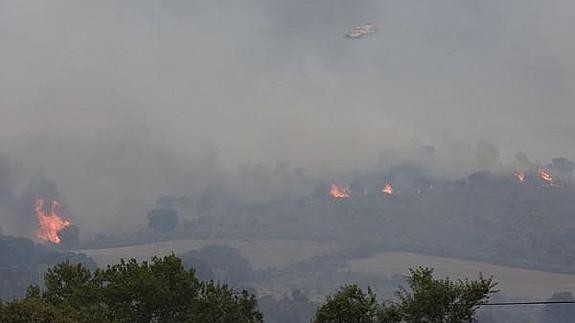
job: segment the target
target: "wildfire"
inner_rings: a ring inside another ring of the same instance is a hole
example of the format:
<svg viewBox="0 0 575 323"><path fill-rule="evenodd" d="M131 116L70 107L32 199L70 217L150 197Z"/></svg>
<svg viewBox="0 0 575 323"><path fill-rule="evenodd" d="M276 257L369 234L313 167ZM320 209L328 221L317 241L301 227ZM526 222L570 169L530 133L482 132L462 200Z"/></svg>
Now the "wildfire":
<svg viewBox="0 0 575 323"><path fill-rule="evenodd" d="M390 183L386 182L383 187L382 192L387 195L392 195L394 192L392 185Z"/></svg>
<svg viewBox="0 0 575 323"><path fill-rule="evenodd" d="M49 212L45 212L47 211L44 206L44 199L38 198L35 204L35 212L40 226L36 234L37 238L45 241L49 241L56 244L60 243L60 239L57 233L70 225L70 222L57 214L57 211L60 205L57 201L53 201Z"/></svg>
<svg viewBox="0 0 575 323"><path fill-rule="evenodd" d="M520 182L523 183L525 181L526 177L526 175L522 172L520 171L518 171L514 173L515 178Z"/></svg>
<svg viewBox="0 0 575 323"><path fill-rule="evenodd" d="M551 185L553 185L553 181L554 181L552 174L548 171L541 169L538 173L538 177L542 180Z"/></svg>
<svg viewBox="0 0 575 323"><path fill-rule="evenodd" d="M333 198L340 199L347 198L350 196L350 192L348 188L346 187L341 187L333 183L330 186L330 194Z"/></svg>

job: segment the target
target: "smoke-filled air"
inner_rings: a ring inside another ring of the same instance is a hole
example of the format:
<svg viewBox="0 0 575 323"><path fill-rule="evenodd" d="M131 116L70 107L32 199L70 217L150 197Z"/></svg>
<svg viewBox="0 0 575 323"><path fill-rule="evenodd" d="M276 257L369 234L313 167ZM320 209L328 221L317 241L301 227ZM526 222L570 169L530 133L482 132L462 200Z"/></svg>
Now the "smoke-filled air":
<svg viewBox="0 0 575 323"><path fill-rule="evenodd" d="M384 310L399 286L407 286L428 272L408 269L430 267L436 277L475 278L480 272L497 282L497 290L486 303L549 302L531 306L478 306L468 316L483 322L568 322L575 314L575 303L555 305L549 300L572 302L575 289L575 90L575 31L572 27L575 4L568 1L370 0L286 0L224 1L218 0L36 1L0 0L0 259L0 299L24 298L28 284L39 285L40 295L51 295L42 278L47 268L66 260L94 269L121 263L119 259L142 261L173 254L201 280L212 280L250 290L265 322L330 322L329 297L350 284L372 289ZM108 311L95 321L133 320ZM148 318L163 323L160 311ZM229 322L258 322L236 318Z"/></svg>

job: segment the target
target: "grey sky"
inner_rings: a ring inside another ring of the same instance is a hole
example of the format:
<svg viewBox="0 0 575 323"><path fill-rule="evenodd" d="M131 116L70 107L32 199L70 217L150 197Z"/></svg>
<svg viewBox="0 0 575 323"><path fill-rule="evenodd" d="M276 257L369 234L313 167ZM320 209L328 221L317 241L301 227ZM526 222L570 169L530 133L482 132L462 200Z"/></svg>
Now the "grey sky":
<svg viewBox="0 0 575 323"><path fill-rule="evenodd" d="M381 152L391 147L408 155L420 144L435 145L443 165L458 174L484 166L486 158L478 157L485 145L495 145L501 163L508 163L519 150L542 162L559 155L574 159L575 113L573 102L575 38L572 26L575 4L569 1L424 0L366 1L334 0L174 1L34 1L0 0L0 134L2 149L32 171L41 170L56 181L72 208L94 215L88 224L106 226L115 217L143 212L159 193L189 189L188 178L216 160L219 166L233 170L238 164L273 164L284 162L322 174L372 167ZM351 27L370 21L379 25L379 33L356 41L342 37ZM138 201L142 210L132 209ZM114 214L95 218L99 213Z"/></svg>

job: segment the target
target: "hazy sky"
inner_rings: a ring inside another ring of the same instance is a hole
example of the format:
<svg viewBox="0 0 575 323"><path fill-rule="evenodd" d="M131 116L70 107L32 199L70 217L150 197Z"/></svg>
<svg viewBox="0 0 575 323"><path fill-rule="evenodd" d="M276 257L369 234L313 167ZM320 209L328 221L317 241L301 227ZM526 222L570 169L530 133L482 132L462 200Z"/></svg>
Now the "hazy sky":
<svg viewBox="0 0 575 323"><path fill-rule="evenodd" d="M444 164L466 170L484 166L483 147L495 147L504 163L520 151L541 162L560 155L574 159L575 110L572 106L575 75L575 32L572 26L575 4L566 0L394 0L282 0L224 1L218 0L34 1L0 0L0 149L32 171L40 170L55 180L75 212L82 209L91 225L106 226L112 218L144 211L158 194L186 189L190 175L215 164L232 169L239 164L274 164L280 162L321 172L354 170L372 166L381 152L390 148L407 152L422 144L435 145ZM378 25L380 32L356 41L342 37L353 26L371 21Z"/></svg>

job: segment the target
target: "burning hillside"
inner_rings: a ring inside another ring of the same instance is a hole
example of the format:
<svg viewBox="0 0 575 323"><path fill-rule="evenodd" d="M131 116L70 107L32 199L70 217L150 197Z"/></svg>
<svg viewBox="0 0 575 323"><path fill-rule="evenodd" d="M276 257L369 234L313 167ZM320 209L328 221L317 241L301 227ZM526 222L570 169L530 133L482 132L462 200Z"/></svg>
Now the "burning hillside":
<svg viewBox="0 0 575 323"><path fill-rule="evenodd" d="M70 222L59 215L58 212L60 205L57 201L52 201L51 206L47 207L43 198L37 198L35 206L35 211L39 226L36 236L38 239L56 244L60 243L61 241L58 233L70 225Z"/></svg>
<svg viewBox="0 0 575 323"><path fill-rule="evenodd" d="M349 188L341 186L339 186L336 184L332 183L330 186L330 194L333 198L338 199L342 199L347 198L350 196L350 192Z"/></svg>
<svg viewBox="0 0 575 323"><path fill-rule="evenodd" d="M357 243L375 244L384 248L394 248L454 257L463 257L505 264L513 261L544 269L575 270L575 266L570 265L572 258L569 247L574 241L571 233L575 225L575 202L571 197L575 192L575 188L564 179L559 189L547 189L548 185L542 186L535 170L518 177L512 172L500 175L486 172L471 175L459 180L448 180L422 176L418 174L410 178L399 171L383 173L372 173L351 177L348 183L323 184L324 193L300 198L286 198L255 205L250 205L233 212L233 218L223 215L212 214L219 219L213 222L213 230L228 221L236 235L243 226L245 235L256 235L273 230L274 234L302 238L318 238L339 241L351 240ZM205 223L195 228L199 232L212 230L210 219L206 216ZM550 257L549 248L553 248L555 255ZM553 181L559 181L557 174ZM396 194L401 189L401 196Z"/></svg>
<svg viewBox="0 0 575 323"><path fill-rule="evenodd" d="M518 171L514 173L514 177L521 183L525 182L526 178L526 176L524 172Z"/></svg>
<svg viewBox="0 0 575 323"><path fill-rule="evenodd" d="M552 185L554 184L554 180L553 175L549 171L542 169L541 168L538 172L538 178L545 182L547 184Z"/></svg>
<svg viewBox="0 0 575 323"><path fill-rule="evenodd" d="M392 184L388 182L386 182L383 187L382 192L386 195L392 195L394 194L394 190Z"/></svg>

